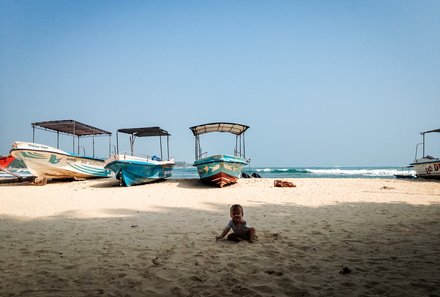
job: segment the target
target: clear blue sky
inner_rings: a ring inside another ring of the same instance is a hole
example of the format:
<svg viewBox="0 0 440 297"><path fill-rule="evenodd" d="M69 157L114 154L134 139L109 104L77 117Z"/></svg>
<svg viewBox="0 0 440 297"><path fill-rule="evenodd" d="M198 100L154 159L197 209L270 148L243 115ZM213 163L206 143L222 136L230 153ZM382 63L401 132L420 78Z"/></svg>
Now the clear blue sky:
<svg viewBox="0 0 440 297"><path fill-rule="evenodd" d="M0 0L0 154L7 154L14 140L32 141L31 122L48 120L73 119L114 132L119 128L160 126L171 133L171 154L176 160L192 162L194 158L194 139L189 127L198 124L217 121L239 122L251 126L246 136L247 154L254 166L374 166L403 165L413 160L416 143L421 141L420 131L440 128L440 1L415 0L411 1L191 1L38 1ZM231 153L235 140L232 135L202 138L202 146L210 153L222 152ZM440 135L432 135L428 152L433 155L440 156ZM39 131L36 141L55 146L57 136ZM151 154L158 146L144 148L139 149ZM71 150L70 138L62 149ZM107 155L106 142L100 155Z"/></svg>

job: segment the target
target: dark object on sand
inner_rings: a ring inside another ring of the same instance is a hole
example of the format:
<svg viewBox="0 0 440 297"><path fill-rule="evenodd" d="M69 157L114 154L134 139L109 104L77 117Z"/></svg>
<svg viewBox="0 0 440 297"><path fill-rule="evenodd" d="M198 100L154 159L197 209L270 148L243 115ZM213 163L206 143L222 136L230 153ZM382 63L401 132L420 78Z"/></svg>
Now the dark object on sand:
<svg viewBox="0 0 440 297"><path fill-rule="evenodd" d="M347 274L351 273L351 271L348 267L344 267L338 272L341 274Z"/></svg>
<svg viewBox="0 0 440 297"><path fill-rule="evenodd" d="M254 172L254 174L253 172L251 176L254 178L262 178L259 174Z"/></svg>
<svg viewBox="0 0 440 297"><path fill-rule="evenodd" d="M396 178L405 179L413 179L418 178L415 175L411 174L396 174L394 175Z"/></svg>
<svg viewBox="0 0 440 297"><path fill-rule="evenodd" d="M250 178L252 177L248 174L244 172L242 172L242 178Z"/></svg>
<svg viewBox="0 0 440 297"><path fill-rule="evenodd" d="M274 183L274 187L296 187L296 185L291 182L280 180L275 180Z"/></svg>

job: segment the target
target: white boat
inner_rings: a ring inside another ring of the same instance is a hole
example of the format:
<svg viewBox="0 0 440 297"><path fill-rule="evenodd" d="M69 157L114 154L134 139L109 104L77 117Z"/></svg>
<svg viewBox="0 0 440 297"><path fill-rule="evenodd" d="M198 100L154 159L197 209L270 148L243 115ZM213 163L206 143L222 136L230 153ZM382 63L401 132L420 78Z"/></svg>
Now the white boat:
<svg viewBox="0 0 440 297"><path fill-rule="evenodd" d="M105 161L105 168L112 170L122 186L129 186L147 183L171 177L173 168L175 164L174 159L169 159L169 133L159 127L145 127L141 128L137 128L119 129L117 132L117 153ZM134 156L134 144L136 137L151 137L154 136L160 137L160 152L161 156L148 156L142 157L138 156ZM119 154L119 145L118 134L121 133L130 134L130 154ZM167 144L168 160L163 160L162 147L162 136L167 136Z"/></svg>
<svg viewBox="0 0 440 297"><path fill-rule="evenodd" d="M417 177L421 178L440 179L440 159L438 158L427 155L425 155L425 134L434 133L440 133L440 129L431 130L422 132L420 133L423 137L423 142L416 145L416 153L414 162L409 165L413 166ZM422 157L418 158L418 147L422 144Z"/></svg>
<svg viewBox="0 0 440 297"><path fill-rule="evenodd" d="M59 121L51 121L32 123L33 129L33 142L35 138L35 129L41 129L57 133L57 148L42 144L27 142L17 141L12 144L11 155L18 159L22 159L31 174L37 178L41 183L46 183L48 179L74 179L79 180L91 178L110 177L111 171L104 168L105 163L103 158L98 158L94 156L94 137L102 135L109 136L109 143L111 133L73 120L63 120ZM93 136L93 156L79 155L79 153L70 153L59 149L59 133L73 135L73 151L75 151L75 136L77 139L77 152L82 148L79 143L80 137Z"/></svg>

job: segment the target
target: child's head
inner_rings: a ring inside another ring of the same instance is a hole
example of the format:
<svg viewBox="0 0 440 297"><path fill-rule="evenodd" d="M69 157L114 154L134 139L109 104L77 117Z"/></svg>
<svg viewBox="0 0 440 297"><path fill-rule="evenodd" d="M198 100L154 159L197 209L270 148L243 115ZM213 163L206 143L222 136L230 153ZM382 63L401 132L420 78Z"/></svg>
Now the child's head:
<svg viewBox="0 0 440 297"><path fill-rule="evenodd" d="M235 204L231 206L230 211L230 215L233 221L236 222L240 222L241 218L243 217L244 213L242 206L238 204Z"/></svg>

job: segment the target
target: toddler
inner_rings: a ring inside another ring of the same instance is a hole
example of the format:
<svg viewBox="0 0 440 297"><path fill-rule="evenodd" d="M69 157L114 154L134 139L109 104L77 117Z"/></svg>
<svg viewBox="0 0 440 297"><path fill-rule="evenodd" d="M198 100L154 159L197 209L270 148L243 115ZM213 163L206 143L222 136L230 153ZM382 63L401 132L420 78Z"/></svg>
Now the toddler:
<svg viewBox="0 0 440 297"><path fill-rule="evenodd" d="M249 226L246 221L243 217L244 213L243 209L241 205L236 204L231 206L230 211L230 215L231 219L225 227L221 235L215 237L217 241L225 237L232 228L233 231L234 232L228 235L227 239L233 241L238 242L242 240L249 240L251 243L255 241L256 233L255 228Z"/></svg>

